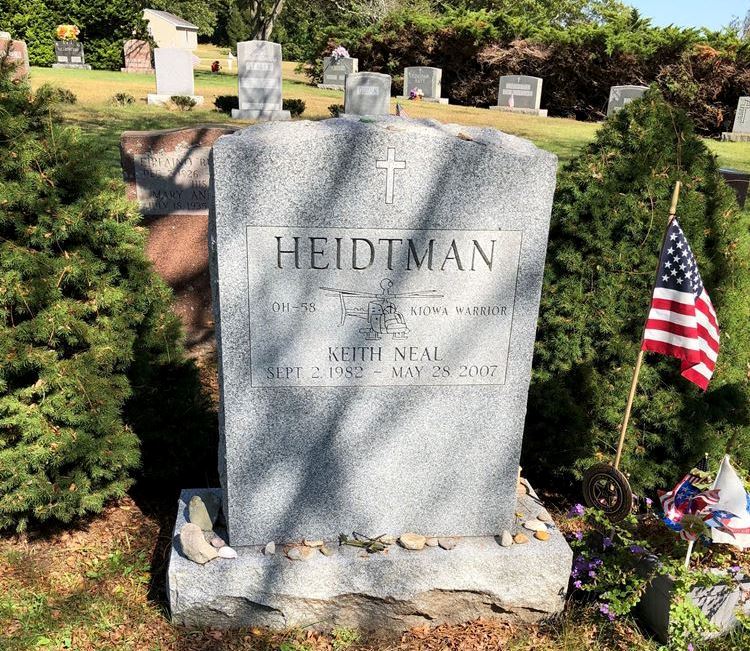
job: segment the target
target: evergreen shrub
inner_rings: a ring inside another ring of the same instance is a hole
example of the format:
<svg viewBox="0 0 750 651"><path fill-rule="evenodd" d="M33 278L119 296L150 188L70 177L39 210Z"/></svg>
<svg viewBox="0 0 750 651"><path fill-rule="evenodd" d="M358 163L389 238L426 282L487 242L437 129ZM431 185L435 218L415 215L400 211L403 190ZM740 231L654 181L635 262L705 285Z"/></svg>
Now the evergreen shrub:
<svg viewBox="0 0 750 651"><path fill-rule="evenodd" d="M304 100L296 98L291 98L289 99L283 99L282 104L282 109L290 111L291 117L298 117L302 115L306 107Z"/></svg>
<svg viewBox="0 0 750 651"><path fill-rule="evenodd" d="M236 95L220 95L215 98L214 103L217 110L226 114L231 114L231 109L239 109L239 97Z"/></svg>
<svg viewBox="0 0 750 651"><path fill-rule="evenodd" d="M100 510L107 498L123 495L139 462L139 439L121 416L127 399L141 388L130 383L127 373L133 360L146 357L152 369L180 357L178 322L169 308L169 290L153 273L144 252L145 237L136 205L126 200L121 182L107 179L98 155L77 130L63 126L53 104L56 94L46 89L33 95L26 84L11 82L6 70L0 70L0 529L12 527L21 530L36 521L56 520L66 522L83 514Z"/></svg>
<svg viewBox="0 0 750 651"><path fill-rule="evenodd" d="M750 213L738 211L733 194L719 175L717 161L699 138L685 112L670 106L656 90L649 90L643 100L633 102L605 122L594 141L559 173L553 210L524 443L524 467L532 476L573 480L592 462L613 460L629 387L651 298L655 272L675 181L683 182L677 216L696 255L703 280L717 311L722 340L716 371L706 394L680 376L678 359L646 353L625 446L622 469L630 474L635 490L670 487L708 451L713 465L729 451L741 466L750 467L750 245Z"/></svg>

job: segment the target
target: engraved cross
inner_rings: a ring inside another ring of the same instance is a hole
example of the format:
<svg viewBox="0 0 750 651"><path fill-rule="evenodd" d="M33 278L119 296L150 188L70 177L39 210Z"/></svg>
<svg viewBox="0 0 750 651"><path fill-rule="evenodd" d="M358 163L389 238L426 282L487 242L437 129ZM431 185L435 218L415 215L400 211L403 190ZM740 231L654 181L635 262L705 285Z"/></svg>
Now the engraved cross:
<svg viewBox="0 0 750 651"><path fill-rule="evenodd" d="M398 169L406 169L406 161L395 161L395 148L388 147L387 150L387 160L376 160L376 169L386 169L386 204L393 204L394 191L395 171Z"/></svg>

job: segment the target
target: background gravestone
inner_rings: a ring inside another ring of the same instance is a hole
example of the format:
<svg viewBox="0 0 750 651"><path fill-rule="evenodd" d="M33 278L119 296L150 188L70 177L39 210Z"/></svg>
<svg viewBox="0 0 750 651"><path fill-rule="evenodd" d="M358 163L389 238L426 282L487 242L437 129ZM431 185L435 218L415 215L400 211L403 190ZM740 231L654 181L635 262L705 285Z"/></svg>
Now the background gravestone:
<svg viewBox="0 0 750 651"><path fill-rule="evenodd" d="M128 131L123 133L120 140L121 162L129 199L137 201L148 232L147 252L157 271L172 288L175 295L174 308L185 328L187 348L192 352L213 342L213 321L209 283L207 238L209 191L209 156L212 145L220 136L232 133L234 129L205 125L194 127L156 131Z"/></svg>
<svg viewBox="0 0 750 651"><path fill-rule="evenodd" d="M240 119L267 120L290 120L290 112L283 110L282 91L282 53L281 44L260 40L237 42L239 101L239 109L232 109L232 117Z"/></svg>
<svg viewBox="0 0 750 651"><path fill-rule="evenodd" d="M491 109L516 112L547 117L547 110L540 109L543 80L537 77L518 75L502 76L499 81L498 100L498 106L490 106Z"/></svg>
<svg viewBox="0 0 750 651"><path fill-rule="evenodd" d="M52 64L52 68L60 68L83 69L90 70L91 66L85 63L85 58L83 44L82 42L73 40L68 40L64 41L56 41L54 47L55 49L56 63Z"/></svg>
<svg viewBox="0 0 750 651"><path fill-rule="evenodd" d="M347 75L345 83L345 115L375 116L388 115L390 111L391 79L390 75L371 72L360 72Z"/></svg>
<svg viewBox="0 0 750 651"><path fill-rule="evenodd" d="M404 68L404 74L403 97L408 99L413 89L421 89L424 93L423 101L448 104L448 99L441 97L441 87L442 69L434 67L414 66Z"/></svg>
<svg viewBox="0 0 750 651"><path fill-rule="evenodd" d="M4 59L9 63L15 66L13 77L14 80L19 80L28 76L29 72L29 62L27 46L24 40L12 40L7 32L2 32L0 35L0 62Z"/></svg>
<svg viewBox="0 0 750 651"><path fill-rule="evenodd" d="M722 140L729 141L750 141L750 97L744 96L739 98L734 120L732 131L722 133Z"/></svg>
<svg viewBox="0 0 750 651"><path fill-rule="evenodd" d="M148 104L154 104L161 105L169 102L173 96L188 96L194 99L198 105L203 103L203 97L195 95L194 85L193 54L189 50L177 48L155 48L154 53L154 58L156 73L156 94L148 94L147 98Z"/></svg>
<svg viewBox="0 0 750 651"><path fill-rule="evenodd" d="M358 72L358 59L350 57L340 57L336 60L332 57L324 57L323 62L323 82L317 86L321 89L344 90L346 75Z"/></svg>
<svg viewBox="0 0 750 651"><path fill-rule="evenodd" d="M641 98L648 89L648 86L628 85L616 86L611 87L609 97L607 109L607 116L611 115L635 99Z"/></svg>
<svg viewBox="0 0 750 651"><path fill-rule="evenodd" d="M367 121L346 119L259 125L220 139L213 146L210 258L221 391L220 472L229 542L239 552L236 561L199 566L186 560L176 546L170 561L169 590L173 620L184 624L297 626L300 622L399 629L421 622L519 616L533 619L561 609L573 555L559 531L551 528L549 540L502 548L493 536L513 527L518 509L531 517L543 507L532 500L517 502L518 468L557 160L526 141L499 132L386 117ZM302 563L287 560L280 545L305 538L332 541L354 530L371 536L415 531L426 535L462 537L456 549L429 548L423 553L394 548L361 559L361 550L342 547ZM185 503L194 491L183 491L176 530L185 522ZM264 556L260 551L269 540L277 543L277 556Z"/></svg>
<svg viewBox="0 0 750 651"><path fill-rule="evenodd" d="M123 51L125 67L121 68L122 72L145 74L150 74L154 72L151 61L151 49L150 45L147 41L136 39L131 39L124 42Z"/></svg>

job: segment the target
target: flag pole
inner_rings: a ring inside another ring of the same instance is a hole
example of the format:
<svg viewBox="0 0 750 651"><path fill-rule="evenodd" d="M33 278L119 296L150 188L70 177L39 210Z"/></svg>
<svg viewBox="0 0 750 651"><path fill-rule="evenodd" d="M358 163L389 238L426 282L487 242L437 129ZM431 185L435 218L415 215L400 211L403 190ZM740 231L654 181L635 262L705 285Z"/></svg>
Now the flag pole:
<svg viewBox="0 0 750 651"><path fill-rule="evenodd" d="M617 450L614 465L615 470L619 469L624 443L626 433L632 409L633 402L638 382L640 372L644 356L644 351L642 347L639 351L634 369L630 390L627 401L624 418L621 427ZM674 188L667 226L665 230L660 253L661 254L668 229L675 216L681 185L680 181L677 181ZM657 260L657 273L659 263Z"/></svg>

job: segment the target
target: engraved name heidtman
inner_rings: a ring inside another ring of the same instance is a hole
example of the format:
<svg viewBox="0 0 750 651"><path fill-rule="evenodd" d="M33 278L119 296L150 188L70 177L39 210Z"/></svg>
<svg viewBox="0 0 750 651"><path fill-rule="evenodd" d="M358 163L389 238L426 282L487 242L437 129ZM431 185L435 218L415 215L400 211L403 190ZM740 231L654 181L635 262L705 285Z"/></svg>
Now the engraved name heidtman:
<svg viewBox="0 0 750 651"><path fill-rule="evenodd" d="M379 269L391 271L452 270L462 271L493 270L497 240L489 237L481 241L477 239L438 241L436 239L388 238L305 236L276 236L276 264L279 269L343 269L359 271L371 269Z"/></svg>

